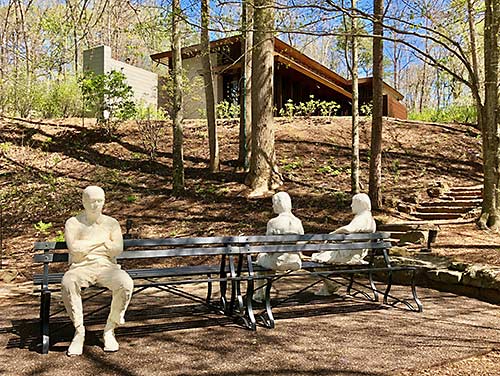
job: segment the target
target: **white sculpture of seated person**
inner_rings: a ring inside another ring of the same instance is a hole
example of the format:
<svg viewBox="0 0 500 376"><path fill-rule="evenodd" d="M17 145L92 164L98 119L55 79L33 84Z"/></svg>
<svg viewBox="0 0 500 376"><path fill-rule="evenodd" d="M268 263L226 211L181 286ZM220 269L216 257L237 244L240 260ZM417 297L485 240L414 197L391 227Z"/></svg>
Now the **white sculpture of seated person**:
<svg viewBox="0 0 500 376"><path fill-rule="evenodd" d="M292 214L292 205L290 196L285 192L279 192L272 196L273 210L278 216L268 221L267 226L266 235L304 234L304 232L301 220ZM302 266L301 257L299 253L263 253L258 255L256 262L259 265L268 269L283 271L290 270L299 270ZM256 285L257 291L254 296L254 300L259 302L264 299L265 292L263 286L265 283L265 279L258 279Z"/></svg>
<svg viewBox="0 0 500 376"><path fill-rule="evenodd" d="M116 263L116 257L123 252L123 239L119 223L111 217L102 214L105 197L104 191L100 187L94 186L89 186L83 190L82 200L84 208L83 212L67 220L65 226L65 238L69 252L70 269L64 274L62 281L62 298L68 314L75 328L75 334L67 352L69 356L82 354L85 334L81 293L81 289L92 285L96 285L107 288L112 291L112 299L110 311L104 330L104 351L117 351L119 346L114 334L114 329L124 323L124 315L130 301L133 290L133 282L129 275Z"/></svg>
<svg viewBox="0 0 500 376"><path fill-rule="evenodd" d="M332 232L332 234L367 233L374 233L376 230L376 224L371 212L371 202L369 196L364 193L360 193L353 196L351 207L354 217L348 225L341 227ZM336 251L323 251L312 255L312 260L318 262L336 264L365 264L364 258L367 254L369 250L340 250ZM323 279L323 285L316 294L319 295L330 295L336 292L340 287L340 285L329 280Z"/></svg>

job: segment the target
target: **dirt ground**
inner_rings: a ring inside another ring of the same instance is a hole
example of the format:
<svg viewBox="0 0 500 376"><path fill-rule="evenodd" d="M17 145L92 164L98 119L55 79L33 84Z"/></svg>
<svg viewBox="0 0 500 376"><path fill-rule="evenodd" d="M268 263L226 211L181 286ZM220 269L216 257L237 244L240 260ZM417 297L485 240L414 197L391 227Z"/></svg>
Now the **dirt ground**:
<svg viewBox="0 0 500 376"><path fill-rule="evenodd" d="M85 357L69 363L63 353L64 346L44 358L29 349L27 337L11 331L32 326L38 310L36 300L27 298L18 286L29 286L33 274L32 245L35 240L54 239L63 228L65 220L79 211L81 206L81 189L90 184L102 185L107 194L106 213L118 219L124 231L126 219L132 220L131 235L139 237L174 237L247 234L262 234L272 213L270 197L248 198L243 174L236 169L238 130L237 122L227 121L219 125L221 172L211 175L206 168L208 154L206 126L200 122L188 122L185 127L186 194L179 198L171 195L171 126L163 126L156 159L148 159L146 133L135 121L124 125L111 137L94 127L90 120L32 121L1 119L0 124L0 193L2 249L2 267L16 277L10 284L0 282L1 327L0 373L25 375L54 374L118 374L122 375L163 374L240 374L443 375L500 375L499 360L498 307L470 299L424 289L426 312L420 316L397 310L351 312L347 315L330 313L318 316L286 318L280 321L280 331L260 330L252 334L214 319L205 327L196 320L192 327L161 322L150 325L158 331L138 329L119 354L103 355L96 339ZM302 221L306 233L329 232L350 220L350 118L302 118L298 119L278 119L276 123L276 148L279 167L284 179L282 188L291 194L295 213ZM426 124L386 120L384 124L383 180L384 211L375 214L383 222L409 219L395 209L399 203L427 199L425 188L439 180L452 186L474 186L482 183L480 150L481 141L475 129L457 124L447 125ZM458 226L441 226L433 252L461 261L500 266L500 242L497 234L480 231L471 223ZM364 120L361 133L361 180L364 191L368 188L369 122ZM286 358L280 361L277 350ZM8 359L23 359L21 364Z"/></svg>

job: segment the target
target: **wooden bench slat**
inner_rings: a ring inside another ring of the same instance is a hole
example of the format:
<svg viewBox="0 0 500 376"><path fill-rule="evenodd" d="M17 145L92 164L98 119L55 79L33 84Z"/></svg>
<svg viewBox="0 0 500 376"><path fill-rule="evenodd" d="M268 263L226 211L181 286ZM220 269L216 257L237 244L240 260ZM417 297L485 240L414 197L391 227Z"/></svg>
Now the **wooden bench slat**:
<svg viewBox="0 0 500 376"><path fill-rule="evenodd" d="M147 239L124 239L124 247L144 247L167 246L175 247L185 245L215 245L219 244L224 245L228 244L267 243L277 243L303 241L342 241L347 240L351 241L376 240L389 239L390 233L384 232L379 233L365 233L343 234L315 234L293 235L276 235L270 236L266 235L244 236L183 238ZM35 250L42 250L67 249L67 244L64 242L35 242L34 247Z"/></svg>
<svg viewBox="0 0 500 376"><path fill-rule="evenodd" d="M116 258L120 260L129 259L162 258L171 257L196 256L237 255L252 253L269 253L278 252L282 253L289 252L313 252L343 250L374 249L382 249L391 247L390 242L358 242L354 243L346 242L340 243L326 243L284 244L252 245L248 247L242 246L213 247L209 248L185 248L163 249L151 249L131 251L125 251ZM44 254L35 255L34 262L68 262L68 254L52 253L47 252Z"/></svg>

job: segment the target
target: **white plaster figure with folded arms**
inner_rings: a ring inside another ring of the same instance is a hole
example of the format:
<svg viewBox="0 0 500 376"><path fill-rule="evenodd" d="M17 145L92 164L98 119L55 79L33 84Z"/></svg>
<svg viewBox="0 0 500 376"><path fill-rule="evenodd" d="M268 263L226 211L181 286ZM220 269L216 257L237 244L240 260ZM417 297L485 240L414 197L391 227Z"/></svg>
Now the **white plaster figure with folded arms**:
<svg viewBox="0 0 500 376"><path fill-rule="evenodd" d="M292 214L292 205L290 196L285 192L279 192L272 196L273 210L278 216L268 221L267 226L266 235L304 234L304 232L301 220ZM291 270L299 270L302 265L300 253L260 253L257 258L256 263L261 266L269 269L282 271ZM254 296L254 300L258 301L262 301L264 297L264 288L259 288ZM255 287L262 287L266 280L258 279Z"/></svg>
<svg viewBox="0 0 500 376"><path fill-rule="evenodd" d="M353 196L351 206L354 217L348 225L341 227L332 232L338 234L361 233L374 233L376 230L376 224L371 212L371 202L369 196L364 193L360 193ZM312 255L312 260L318 262L336 264L363 264L368 263L362 259L368 254L368 250L340 250L336 251L327 251L316 253ZM324 280L323 287L315 294L320 295L330 295L336 291L341 286L328 280Z"/></svg>
<svg viewBox="0 0 500 376"><path fill-rule="evenodd" d="M104 351L117 351L119 346L114 334L114 329L124 323L124 315L133 292L133 282L129 275L116 263L116 257L123 252L123 239L119 223L111 217L102 214L105 197L104 191L100 187L94 186L89 186L83 190L82 198L84 211L66 221L65 228L65 238L69 252L70 269L64 274L62 281L62 298L66 309L75 329L75 334L67 352L69 356L82 354L85 335L81 294L81 289L92 285L96 285L107 288L112 291L112 299L110 311L104 330Z"/></svg>

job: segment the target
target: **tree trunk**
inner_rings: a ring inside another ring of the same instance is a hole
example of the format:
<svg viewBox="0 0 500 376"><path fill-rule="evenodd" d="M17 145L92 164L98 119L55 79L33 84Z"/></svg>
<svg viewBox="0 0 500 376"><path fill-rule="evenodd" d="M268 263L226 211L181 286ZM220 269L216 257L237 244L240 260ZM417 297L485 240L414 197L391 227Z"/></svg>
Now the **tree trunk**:
<svg viewBox="0 0 500 376"><path fill-rule="evenodd" d="M176 195L182 194L184 190L184 174L183 151L183 124L182 101L182 61L181 52L180 25L181 15L180 0L172 0L172 50L173 84L173 171L173 194Z"/></svg>
<svg viewBox="0 0 500 376"><path fill-rule="evenodd" d="M480 227L496 230L500 229L500 182L499 165L500 161L499 124L500 117L498 114L499 107L498 94L498 74L500 49L498 36L499 30L500 4L500 0L485 0L484 52L485 87L484 106L482 115L483 131L483 138L487 137L483 143L483 158L484 180L482 213L479 223Z"/></svg>
<svg viewBox="0 0 500 376"><path fill-rule="evenodd" d="M374 20L373 59L373 104L372 119L371 142L370 174L369 179L369 193L372 203L373 209L380 209L382 206L381 183L382 143L382 127L383 105L383 44L382 39L383 31L382 20L384 8L384 4L383 0L374 0Z"/></svg>
<svg viewBox="0 0 500 376"><path fill-rule="evenodd" d="M251 146L252 112L251 90L252 68L253 18L253 5L246 0L243 0L242 9L242 36L241 45L243 58L242 71L240 114L239 143L239 151L238 166L242 168L246 171L248 169L250 150Z"/></svg>
<svg viewBox="0 0 500 376"><path fill-rule="evenodd" d="M357 19L354 11L352 11L351 18L351 44L352 64L351 68L352 80L352 142L351 177L351 191L352 195L359 193L360 189L360 167L359 144L359 102L358 79L358 39L356 35L357 33ZM351 8L356 9L356 0L351 0Z"/></svg>
<svg viewBox="0 0 500 376"><path fill-rule="evenodd" d="M208 132L210 156L209 167L210 173L218 172L220 168L219 153L216 122L215 100L212 69L210 58L210 45L208 29L209 27L209 13L208 0L201 0L201 31L202 57L203 72L205 92Z"/></svg>
<svg viewBox="0 0 500 376"><path fill-rule="evenodd" d="M255 29L253 37L252 74L252 147L249 176L247 180L252 190L251 196L260 196L281 183L275 160L274 135L273 100L274 41L273 35L274 21L274 0L256 0L255 5L254 20Z"/></svg>

